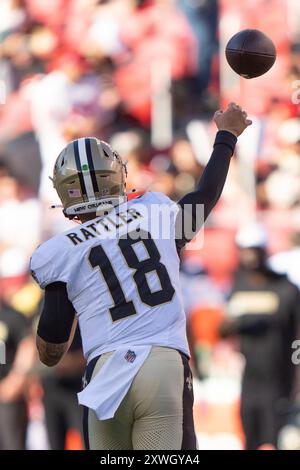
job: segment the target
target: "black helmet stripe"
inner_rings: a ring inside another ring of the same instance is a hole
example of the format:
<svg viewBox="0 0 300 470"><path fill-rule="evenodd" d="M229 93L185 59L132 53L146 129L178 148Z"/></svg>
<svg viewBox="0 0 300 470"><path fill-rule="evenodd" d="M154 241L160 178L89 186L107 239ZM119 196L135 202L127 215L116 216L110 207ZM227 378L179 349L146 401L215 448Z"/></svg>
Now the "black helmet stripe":
<svg viewBox="0 0 300 470"><path fill-rule="evenodd" d="M94 193L99 192L99 189L97 181L96 176L95 170L93 162L91 146L91 139L87 138L85 140L85 144L87 159L91 177Z"/></svg>
<svg viewBox="0 0 300 470"><path fill-rule="evenodd" d="M78 173L79 180L81 188L82 194L87 197L87 193L83 175L82 172L80 158L79 151L79 147L78 140L75 140L74 143L74 151L75 161Z"/></svg>

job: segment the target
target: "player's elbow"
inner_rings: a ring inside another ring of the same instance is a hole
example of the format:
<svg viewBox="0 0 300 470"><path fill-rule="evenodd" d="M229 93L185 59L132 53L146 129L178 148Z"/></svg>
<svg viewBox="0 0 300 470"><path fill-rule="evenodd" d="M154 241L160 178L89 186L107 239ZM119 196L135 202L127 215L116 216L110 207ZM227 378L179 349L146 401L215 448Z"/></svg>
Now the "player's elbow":
<svg viewBox="0 0 300 470"><path fill-rule="evenodd" d="M58 364L59 360L55 360L55 361L50 358L43 356L39 355L40 361L45 365L48 367L52 367Z"/></svg>
<svg viewBox="0 0 300 470"><path fill-rule="evenodd" d="M66 350L66 344L64 343L61 344L49 343L45 341L37 335L36 342L37 349L40 361L47 366L50 367L57 365L63 356Z"/></svg>
<svg viewBox="0 0 300 470"><path fill-rule="evenodd" d="M52 367L58 364L61 358L54 358L43 353L39 352L39 358L41 362L45 365L49 367Z"/></svg>

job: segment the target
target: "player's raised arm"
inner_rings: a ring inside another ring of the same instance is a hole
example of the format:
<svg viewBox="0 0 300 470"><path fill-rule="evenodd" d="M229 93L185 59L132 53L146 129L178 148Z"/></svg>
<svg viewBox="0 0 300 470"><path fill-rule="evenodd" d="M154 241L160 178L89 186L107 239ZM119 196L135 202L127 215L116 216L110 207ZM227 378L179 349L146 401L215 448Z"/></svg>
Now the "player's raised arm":
<svg viewBox="0 0 300 470"><path fill-rule="evenodd" d="M188 218L182 217L182 213L178 213L178 221L176 229L176 241L178 249L182 248L191 238L186 234L192 232L181 225L186 221L192 219L194 233L199 230L213 208L219 199L223 189L229 168L231 156L233 155L238 136L253 122L248 117L246 112L241 109L238 105L231 103L225 112L220 110L215 113L214 118L218 131L215 139L213 151L209 161L197 185L195 191L189 193L182 197L178 202L185 214L189 215ZM197 215L197 205L203 205L204 210L202 220Z"/></svg>

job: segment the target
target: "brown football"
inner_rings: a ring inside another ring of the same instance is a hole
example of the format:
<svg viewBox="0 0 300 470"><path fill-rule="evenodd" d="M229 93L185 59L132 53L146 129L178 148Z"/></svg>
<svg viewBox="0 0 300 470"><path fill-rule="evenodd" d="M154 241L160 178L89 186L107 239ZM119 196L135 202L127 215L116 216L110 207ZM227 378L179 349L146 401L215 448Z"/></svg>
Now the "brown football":
<svg viewBox="0 0 300 470"><path fill-rule="evenodd" d="M228 42L225 53L227 61L234 71L241 76L248 79L260 76L267 72L273 65L276 59L276 49L271 39L259 30L253 29L246 29L235 34Z"/></svg>

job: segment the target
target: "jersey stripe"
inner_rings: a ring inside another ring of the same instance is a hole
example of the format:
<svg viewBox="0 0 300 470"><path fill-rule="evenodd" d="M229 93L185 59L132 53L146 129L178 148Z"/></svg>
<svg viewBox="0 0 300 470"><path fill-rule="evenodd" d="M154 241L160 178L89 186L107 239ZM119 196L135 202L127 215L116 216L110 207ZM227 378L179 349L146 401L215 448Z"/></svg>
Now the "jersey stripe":
<svg viewBox="0 0 300 470"><path fill-rule="evenodd" d="M87 157L85 142L86 141L85 137L78 140L79 153L81 168L82 173L87 193L87 197L90 199L95 199L95 195L92 182L89 165Z"/></svg>
<svg viewBox="0 0 300 470"><path fill-rule="evenodd" d="M94 192L99 192L99 189L97 181L96 176L92 155L91 144L91 139L87 138L85 140L85 146L88 163L90 171L91 178Z"/></svg>
<svg viewBox="0 0 300 470"><path fill-rule="evenodd" d="M74 151L75 161L78 173L79 180L81 188L82 194L86 196L87 194L87 193L83 176L81 169L81 166L79 153L78 140L74 141Z"/></svg>

